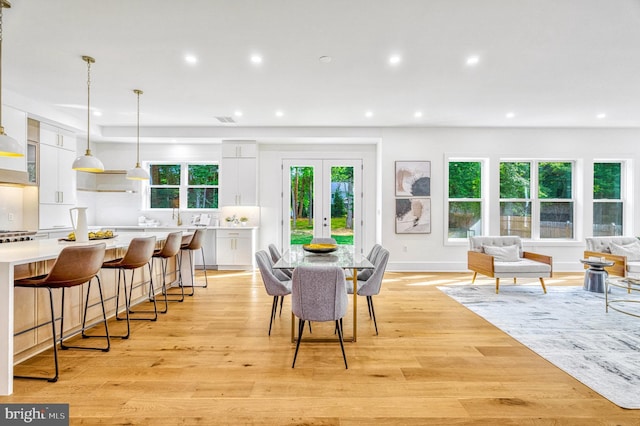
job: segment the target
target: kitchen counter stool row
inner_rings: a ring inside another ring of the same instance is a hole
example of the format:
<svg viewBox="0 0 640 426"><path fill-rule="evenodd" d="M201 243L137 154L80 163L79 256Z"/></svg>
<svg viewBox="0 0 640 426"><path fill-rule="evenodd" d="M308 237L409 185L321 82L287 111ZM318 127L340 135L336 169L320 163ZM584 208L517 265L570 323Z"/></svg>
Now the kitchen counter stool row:
<svg viewBox="0 0 640 426"><path fill-rule="evenodd" d="M156 321L159 313L167 313L169 301L183 302L185 296L181 273L182 251L188 251L190 265L192 265L192 250L202 250L202 238L205 230L197 230L193 235L182 235L181 231L168 234L161 249L156 249L156 236L133 238L123 256L112 260L105 261L106 243L85 245L69 246L62 250L48 274L14 280L14 285L18 287L38 289L47 289L49 296L50 320L15 333L15 337L41 327L51 326L54 363L54 376L13 375L17 378L39 379L54 382L58 380L59 372L57 345L62 349L76 349L109 351L111 337L130 338L130 320L143 320ZM65 335L64 317L65 309L65 290L88 283L82 319L82 327ZM116 299L115 314L116 319L126 321L126 331L116 336L109 333L107 314L104 301ZM118 271L115 296L105 299L99 273L102 268ZM148 291L144 301L152 303L152 309L136 310L131 309L133 289L147 286ZM65 344L65 340L79 334L86 338L104 338L104 344L100 346L78 345L72 346ZM161 261L162 277L161 287L157 288L153 281L153 262L156 258ZM146 266L149 268L149 280L142 280L135 285L135 271ZM100 307L101 313L97 321L87 325L88 311L95 307ZM175 279L171 284L177 283L180 292L173 297L169 291L171 287L167 282L167 276L173 274ZM56 316L54 293L58 288L61 292L60 315ZM97 285L98 301L91 305L90 298L94 281ZM100 324L104 329L104 334L88 334L87 330ZM156 301L157 295L162 295L165 307L159 312ZM167 272L168 262L174 257L176 267L174 271ZM193 274L188 285L192 290L189 295L193 295L194 282ZM126 271L132 272L128 283ZM55 324L59 321L59 333ZM120 298L122 288L122 304Z"/></svg>

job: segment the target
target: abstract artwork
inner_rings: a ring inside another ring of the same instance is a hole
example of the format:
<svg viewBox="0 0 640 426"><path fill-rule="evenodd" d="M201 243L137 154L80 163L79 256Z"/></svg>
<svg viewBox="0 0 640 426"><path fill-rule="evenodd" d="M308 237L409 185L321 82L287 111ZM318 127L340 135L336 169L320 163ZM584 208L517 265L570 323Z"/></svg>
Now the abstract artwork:
<svg viewBox="0 0 640 426"><path fill-rule="evenodd" d="M395 166L395 191L396 197L421 197L430 196L430 184L431 172L430 161L396 161Z"/></svg>
<svg viewBox="0 0 640 426"><path fill-rule="evenodd" d="M410 198L396 199L396 233L400 234L411 233L431 233L430 215L431 203L430 198L415 197L417 198Z"/></svg>

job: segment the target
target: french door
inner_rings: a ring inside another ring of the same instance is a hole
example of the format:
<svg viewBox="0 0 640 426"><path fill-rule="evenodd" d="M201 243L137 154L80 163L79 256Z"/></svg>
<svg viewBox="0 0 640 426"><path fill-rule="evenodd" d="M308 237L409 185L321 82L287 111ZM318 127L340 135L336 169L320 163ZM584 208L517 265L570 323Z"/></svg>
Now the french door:
<svg viewBox="0 0 640 426"><path fill-rule="evenodd" d="M282 168L283 172L282 207L283 249L292 244L308 244L313 237L332 237L340 244L355 245L357 250L361 247L362 235L362 161L349 159L284 159Z"/></svg>

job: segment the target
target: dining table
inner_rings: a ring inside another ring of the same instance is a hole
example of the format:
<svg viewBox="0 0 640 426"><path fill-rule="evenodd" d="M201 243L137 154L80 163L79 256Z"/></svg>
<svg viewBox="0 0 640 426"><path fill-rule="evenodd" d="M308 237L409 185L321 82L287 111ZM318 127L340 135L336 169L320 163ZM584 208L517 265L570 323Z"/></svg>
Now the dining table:
<svg viewBox="0 0 640 426"><path fill-rule="evenodd" d="M284 252L282 256L273 266L274 269L287 269L292 270L299 266L337 266L351 271L351 275L347 279L352 280L354 292L353 297L353 331L352 336L346 336L343 341L353 342L357 342L357 279L358 271L375 268L374 266L364 254L354 245L344 245L338 244L334 252L322 253L316 253L310 252L304 249L303 245L292 245ZM296 342L295 327L295 317L292 312L291 333L291 338L292 342Z"/></svg>
<svg viewBox="0 0 640 426"><path fill-rule="evenodd" d="M164 241L169 232L131 232L121 233L111 238L86 242L67 241L60 239L46 239L16 242L0 245L0 395L11 395L13 391L14 333L14 271L17 266L56 259L64 247L76 245L84 245L102 242L106 243L106 250L115 249L126 249L133 238L155 236L158 242ZM186 278L191 275L183 273ZM189 231L182 234L190 234Z"/></svg>

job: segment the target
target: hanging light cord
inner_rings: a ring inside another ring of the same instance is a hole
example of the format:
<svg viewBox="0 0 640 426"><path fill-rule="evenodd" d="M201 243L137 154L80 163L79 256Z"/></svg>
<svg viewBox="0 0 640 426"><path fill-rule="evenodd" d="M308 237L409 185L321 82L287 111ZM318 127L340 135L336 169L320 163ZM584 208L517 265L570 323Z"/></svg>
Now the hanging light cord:
<svg viewBox="0 0 640 426"><path fill-rule="evenodd" d="M142 93L140 90L136 90L137 98L137 156L136 167L140 167L139 158L140 160L140 94Z"/></svg>
<svg viewBox="0 0 640 426"><path fill-rule="evenodd" d="M90 73L91 69L91 62L93 62L93 59L89 57L83 57L87 63L87 146L86 155L91 155L90 146L90 97L91 75Z"/></svg>

